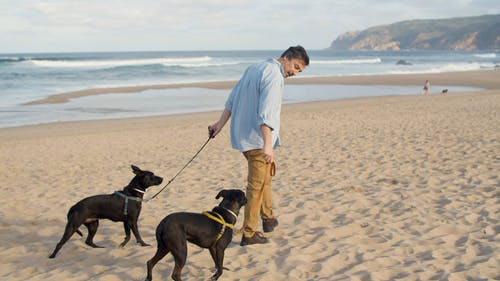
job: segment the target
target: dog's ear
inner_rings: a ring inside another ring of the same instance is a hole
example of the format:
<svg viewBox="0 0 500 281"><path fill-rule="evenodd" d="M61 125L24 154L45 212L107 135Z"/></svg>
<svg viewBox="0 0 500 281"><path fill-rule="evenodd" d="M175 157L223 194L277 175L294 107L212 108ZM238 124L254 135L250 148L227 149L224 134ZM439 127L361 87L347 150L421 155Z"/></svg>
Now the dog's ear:
<svg viewBox="0 0 500 281"><path fill-rule="evenodd" d="M134 174L138 174L138 173L142 172L142 170L136 166L135 165L131 165L132 171L133 169Z"/></svg>
<svg viewBox="0 0 500 281"><path fill-rule="evenodd" d="M226 197L227 193L227 190L223 190L219 192L215 198L215 199L219 199L220 197L224 197L222 198Z"/></svg>

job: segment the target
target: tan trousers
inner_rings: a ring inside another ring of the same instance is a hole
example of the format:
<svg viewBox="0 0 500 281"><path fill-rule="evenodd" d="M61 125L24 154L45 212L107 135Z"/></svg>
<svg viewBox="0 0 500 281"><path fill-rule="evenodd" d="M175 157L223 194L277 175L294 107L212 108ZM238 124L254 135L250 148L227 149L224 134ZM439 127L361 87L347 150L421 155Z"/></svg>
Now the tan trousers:
<svg viewBox="0 0 500 281"><path fill-rule="evenodd" d="M256 149L254 150L250 150L243 153L248 162L248 183L246 191L247 203L244 210L244 235L247 237L252 237L256 231L260 218L265 219L275 218L272 209L272 202L271 183L272 179L271 172L271 164L266 164L263 157L263 153L261 149Z"/></svg>

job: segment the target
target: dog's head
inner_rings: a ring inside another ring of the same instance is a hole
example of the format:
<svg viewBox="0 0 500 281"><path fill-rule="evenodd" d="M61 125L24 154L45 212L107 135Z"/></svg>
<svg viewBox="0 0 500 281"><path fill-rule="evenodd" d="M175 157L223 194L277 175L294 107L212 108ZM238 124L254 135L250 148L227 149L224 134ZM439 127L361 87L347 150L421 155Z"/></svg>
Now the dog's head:
<svg viewBox="0 0 500 281"><path fill-rule="evenodd" d="M238 214L241 207L245 205L247 203L247 199L244 192L240 190L236 189L232 189L228 190L223 190L218 193L216 197L216 200L223 196L223 200L218 206L226 208Z"/></svg>
<svg viewBox="0 0 500 281"><path fill-rule="evenodd" d="M135 188L139 189L144 191L149 187L161 184L163 180L164 179L158 176L157 176L152 172L144 170L142 170L136 166L135 165L131 165L132 170L135 175L135 176L130 183L129 186Z"/></svg>

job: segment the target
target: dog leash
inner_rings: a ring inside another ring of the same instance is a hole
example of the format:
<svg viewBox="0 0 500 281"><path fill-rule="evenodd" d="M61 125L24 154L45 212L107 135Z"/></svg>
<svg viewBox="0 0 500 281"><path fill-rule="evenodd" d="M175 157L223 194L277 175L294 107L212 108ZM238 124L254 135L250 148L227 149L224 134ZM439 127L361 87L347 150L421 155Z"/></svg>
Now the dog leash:
<svg viewBox="0 0 500 281"><path fill-rule="evenodd" d="M209 137L206 141L191 159L184 165L172 179L170 179L166 185L154 195L149 199L146 202L151 200L158 196L170 183L174 181L177 176L191 163L204 148L213 137L213 134L212 131Z"/></svg>

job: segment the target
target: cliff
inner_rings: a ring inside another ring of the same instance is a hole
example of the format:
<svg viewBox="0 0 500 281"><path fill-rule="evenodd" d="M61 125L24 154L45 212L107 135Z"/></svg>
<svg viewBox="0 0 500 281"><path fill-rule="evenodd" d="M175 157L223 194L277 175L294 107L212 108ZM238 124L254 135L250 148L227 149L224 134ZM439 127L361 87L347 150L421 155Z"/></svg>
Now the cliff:
<svg viewBox="0 0 500 281"><path fill-rule="evenodd" d="M448 19L418 20L403 21L387 25L372 27L362 31L348 32L337 37L331 44L330 49L337 50L402 50L406 49L413 50L495 50L500 49L500 14L496 15L488 15L473 17L452 18Z"/></svg>

